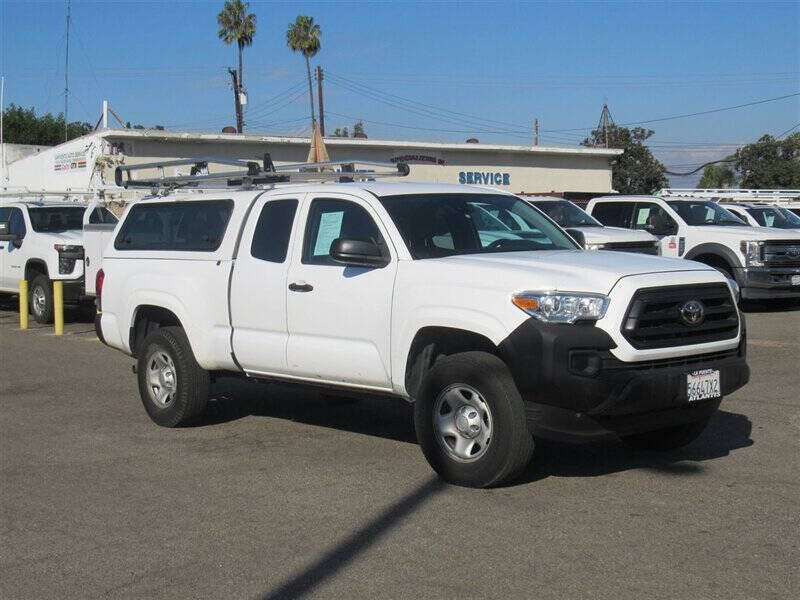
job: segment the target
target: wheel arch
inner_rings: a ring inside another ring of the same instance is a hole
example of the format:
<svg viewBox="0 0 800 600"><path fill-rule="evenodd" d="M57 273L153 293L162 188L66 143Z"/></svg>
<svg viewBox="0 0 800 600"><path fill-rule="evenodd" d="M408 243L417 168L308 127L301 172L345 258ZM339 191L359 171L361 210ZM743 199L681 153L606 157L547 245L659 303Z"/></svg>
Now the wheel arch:
<svg viewBox="0 0 800 600"><path fill-rule="evenodd" d="M43 259L35 258L30 258L25 265L24 276L26 280L31 281L34 276L41 274L49 278L49 273L47 265Z"/></svg>
<svg viewBox="0 0 800 600"><path fill-rule="evenodd" d="M735 276L737 268L742 266L739 258L730 248L718 243L704 243L691 248L686 254L684 258L688 260L693 260L716 268L718 265L725 266L729 269L731 274Z"/></svg>
<svg viewBox="0 0 800 600"><path fill-rule="evenodd" d="M173 310L158 305L150 304L140 304L133 310L129 335L129 346L133 357L137 356L137 351L140 345L147 336L160 327L175 326L181 327L185 331L183 324L177 315Z"/></svg>
<svg viewBox="0 0 800 600"><path fill-rule="evenodd" d="M440 358L461 352L474 351L482 351L498 356L498 348L487 336L470 330L449 326L425 326L418 329L411 342L406 357L404 373L404 384L406 392L410 398L414 399L427 373Z"/></svg>

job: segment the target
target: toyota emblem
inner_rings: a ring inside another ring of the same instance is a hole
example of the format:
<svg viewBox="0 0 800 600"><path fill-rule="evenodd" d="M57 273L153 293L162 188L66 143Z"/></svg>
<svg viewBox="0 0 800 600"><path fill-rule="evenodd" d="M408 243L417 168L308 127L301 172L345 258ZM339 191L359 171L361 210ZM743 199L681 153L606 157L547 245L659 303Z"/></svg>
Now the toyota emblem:
<svg viewBox="0 0 800 600"><path fill-rule="evenodd" d="M690 300L685 302L680 309L680 315L682 320L686 325L693 326L697 326L703 322L705 315L705 309L703 304L697 300Z"/></svg>
<svg viewBox="0 0 800 600"><path fill-rule="evenodd" d="M786 255L791 258L796 258L800 257L800 247L789 247L786 251Z"/></svg>

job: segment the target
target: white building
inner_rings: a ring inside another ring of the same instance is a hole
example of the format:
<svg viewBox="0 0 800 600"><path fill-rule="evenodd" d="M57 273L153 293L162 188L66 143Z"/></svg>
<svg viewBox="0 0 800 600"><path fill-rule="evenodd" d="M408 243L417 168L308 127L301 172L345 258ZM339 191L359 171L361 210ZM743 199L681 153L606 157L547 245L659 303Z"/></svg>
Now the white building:
<svg viewBox="0 0 800 600"><path fill-rule="evenodd" d="M410 142L343 138L326 138L325 143L331 160L359 160L405 162L412 168L406 180L487 185L523 194L556 194L578 199L613 193L610 160L623 152L615 149L572 148L463 143ZM83 189L114 186L114 169L119 163L134 164L181 158L251 158L259 161L267 151L276 165L306 161L310 144L310 138L229 134L202 134L155 130L103 129L55 147L25 147L7 144L5 172L0 173L0 186L45 190ZM167 168L164 176L187 175L187 166ZM229 167L215 166L212 159L208 167L212 171ZM158 175L142 172L141 177Z"/></svg>

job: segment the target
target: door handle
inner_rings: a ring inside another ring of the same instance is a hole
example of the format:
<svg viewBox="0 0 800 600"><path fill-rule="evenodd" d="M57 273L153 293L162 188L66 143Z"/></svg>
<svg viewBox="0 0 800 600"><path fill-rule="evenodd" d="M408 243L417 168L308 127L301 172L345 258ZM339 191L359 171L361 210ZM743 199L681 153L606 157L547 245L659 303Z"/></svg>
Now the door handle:
<svg viewBox="0 0 800 600"><path fill-rule="evenodd" d="M288 289L295 292L309 292L313 290L313 286L304 282L294 282L289 284Z"/></svg>

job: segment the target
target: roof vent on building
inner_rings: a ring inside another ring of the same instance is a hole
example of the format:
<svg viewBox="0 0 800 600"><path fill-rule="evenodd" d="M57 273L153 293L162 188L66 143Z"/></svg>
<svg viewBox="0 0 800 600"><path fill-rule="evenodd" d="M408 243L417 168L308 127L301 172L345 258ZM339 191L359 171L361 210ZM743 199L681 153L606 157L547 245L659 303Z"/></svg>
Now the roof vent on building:
<svg viewBox="0 0 800 600"><path fill-rule="evenodd" d="M353 134L353 138L360 139L368 139L368 137L365 133L361 132L356 132L358 133Z"/></svg>
<svg viewBox="0 0 800 600"><path fill-rule="evenodd" d="M231 126L226 126L222 129L222 133L227 134L236 134L237 132L236 128Z"/></svg>
<svg viewBox="0 0 800 600"><path fill-rule="evenodd" d="M480 141L476 138L468 138L465 143L478 144L479 142Z"/></svg>

